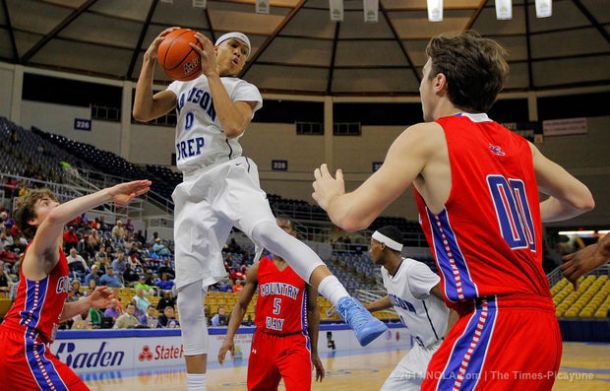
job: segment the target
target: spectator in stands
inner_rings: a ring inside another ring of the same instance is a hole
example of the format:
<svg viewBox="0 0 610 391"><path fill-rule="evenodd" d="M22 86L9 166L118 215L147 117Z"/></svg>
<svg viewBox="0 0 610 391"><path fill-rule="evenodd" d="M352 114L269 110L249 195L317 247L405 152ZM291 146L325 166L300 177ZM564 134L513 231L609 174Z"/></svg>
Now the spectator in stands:
<svg viewBox="0 0 610 391"><path fill-rule="evenodd" d="M117 318L114 327L116 329L132 328L137 326L139 322L135 315L136 308L134 304L130 303L126 307L124 313Z"/></svg>
<svg viewBox="0 0 610 391"><path fill-rule="evenodd" d="M0 261L0 292L5 292L5 294L11 291L11 290L13 284L12 280L6 271L4 265L4 263Z"/></svg>
<svg viewBox="0 0 610 391"><path fill-rule="evenodd" d="M152 247L152 251L156 254L160 256L170 256L171 254L169 250L162 242L160 238L157 238L154 243Z"/></svg>
<svg viewBox="0 0 610 391"><path fill-rule="evenodd" d="M228 316L226 315L226 311L225 307L222 305L218 307L217 314L216 314L212 317L211 322L212 326L216 327L221 326L227 326L228 322Z"/></svg>
<svg viewBox="0 0 610 391"><path fill-rule="evenodd" d="M7 230L6 226L4 224L0 225L0 251L8 251L10 247L14 245L14 240L13 238Z"/></svg>
<svg viewBox="0 0 610 391"><path fill-rule="evenodd" d="M97 264L93 264L91 267L90 273L88 273L85 277L85 283L88 287L89 285L89 281L94 280L96 284L96 286L99 281L99 268Z"/></svg>
<svg viewBox="0 0 610 391"><path fill-rule="evenodd" d="M69 256L67 258L69 268L71 272L85 273L89 272L89 268L86 262L82 256L78 254L76 248L72 247L70 250Z"/></svg>
<svg viewBox="0 0 610 391"><path fill-rule="evenodd" d="M110 253L108 252L106 252L106 248L103 246L102 245L97 253L96 252L95 258L95 262L101 264L106 262L110 255Z"/></svg>
<svg viewBox="0 0 610 391"><path fill-rule="evenodd" d="M136 288L136 294L133 299L134 300L136 305L136 309L140 311L141 313L145 314L148 308L151 304L149 300L145 297L145 293L143 289L141 288Z"/></svg>
<svg viewBox="0 0 610 391"><path fill-rule="evenodd" d="M243 286L241 282L241 280L236 280L235 283L232 288L233 292L241 292L239 291L243 290Z"/></svg>
<svg viewBox="0 0 610 391"><path fill-rule="evenodd" d="M125 258L124 251L119 249L116 253L116 257L112 262L112 267L115 273L122 276L126 269L126 265L127 261Z"/></svg>
<svg viewBox="0 0 610 391"><path fill-rule="evenodd" d="M88 314L89 313L85 312L84 313L77 315L72 319L72 323L70 329L75 330L84 330L91 329L91 324L89 320L86 318L88 318Z"/></svg>
<svg viewBox="0 0 610 391"><path fill-rule="evenodd" d="M111 288L122 288L123 286L122 282L120 280L117 276L113 274L113 269L110 265L106 267L106 272L99 280L99 284L107 286Z"/></svg>
<svg viewBox="0 0 610 391"><path fill-rule="evenodd" d="M140 325L145 326L149 328L157 328L158 324L158 319L156 316L156 310L154 306L153 305L149 305L147 309L146 314L141 317L140 320Z"/></svg>
<svg viewBox="0 0 610 391"><path fill-rule="evenodd" d="M89 310L88 314L88 318L93 328L100 328L102 320L102 315L101 311L96 308L92 307Z"/></svg>
<svg viewBox="0 0 610 391"><path fill-rule="evenodd" d="M132 268L130 263L128 263L127 262L125 271L123 273L123 279L125 286L130 286L134 285L138 281L140 277L138 273Z"/></svg>
<svg viewBox="0 0 610 391"><path fill-rule="evenodd" d="M97 286L97 280L95 279L91 279L87 281L88 288L88 292L93 292Z"/></svg>
<svg viewBox="0 0 610 391"><path fill-rule="evenodd" d="M104 311L104 317L108 317L113 319L113 321L116 321L120 315L120 308L118 300L114 299L111 302L110 306Z"/></svg>
<svg viewBox="0 0 610 391"><path fill-rule="evenodd" d="M81 290L81 284L79 280L78 279L74 279L71 283L71 291L73 292L74 296L78 298L79 299L83 296L84 296L83 292Z"/></svg>
<svg viewBox="0 0 610 391"><path fill-rule="evenodd" d="M174 311L175 313L174 307L167 306L159 317L158 320L158 327L163 328L180 328L179 322L175 318Z"/></svg>
<svg viewBox="0 0 610 391"><path fill-rule="evenodd" d="M157 287L162 290L170 290L172 289L174 285L174 281L168 278L170 277L165 273L161 274L161 278L156 284Z"/></svg>
<svg viewBox="0 0 610 391"><path fill-rule="evenodd" d="M157 309L158 311L162 311L167 307L169 306L174 307L176 304L176 299L173 295L171 291L164 291L162 297L159 301L157 305Z"/></svg>
<svg viewBox="0 0 610 391"><path fill-rule="evenodd" d="M73 226L71 226L64 232L63 239L64 248L67 249L74 247L75 249L78 244L79 240Z"/></svg>
<svg viewBox="0 0 610 391"><path fill-rule="evenodd" d="M136 290L137 289L141 289L143 290L145 294L152 295L155 293L154 289L147 283L145 275L140 275L138 281L135 285Z"/></svg>
<svg viewBox="0 0 610 391"><path fill-rule="evenodd" d="M90 256L91 257L95 256L95 251L99 248L102 242L97 230L96 229L92 229L87 238L86 243L86 250Z"/></svg>
<svg viewBox="0 0 610 391"><path fill-rule="evenodd" d="M158 269L158 273L163 274L167 274L171 280L175 278L175 274L174 270L171 266L171 262L168 258L167 260L163 261L163 265Z"/></svg>
<svg viewBox="0 0 610 391"><path fill-rule="evenodd" d="M129 256L127 260L135 270L138 267L142 268L142 264L139 258L138 259L139 254L137 250L134 249L129 252Z"/></svg>
<svg viewBox="0 0 610 391"><path fill-rule="evenodd" d="M126 232L122 220L121 221L120 219L116 221L116 225L113 228L111 232L112 238L114 242L119 242L124 240Z"/></svg>
<svg viewBox="0 0 610 391"><path fill-rule="evenodd" d="M142 232L142 230L138 230L136 234L135 233L134 238L137 242L144 243L146 242L146 240Z"/></svg>

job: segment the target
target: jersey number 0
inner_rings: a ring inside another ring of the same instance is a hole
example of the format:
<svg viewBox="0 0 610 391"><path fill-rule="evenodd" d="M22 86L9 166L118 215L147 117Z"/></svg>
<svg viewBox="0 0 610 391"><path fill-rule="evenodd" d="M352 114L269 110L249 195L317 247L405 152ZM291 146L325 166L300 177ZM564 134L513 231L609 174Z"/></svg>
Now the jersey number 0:
<svg viewBox="0 0 610 391"><path fill-rule="evenodd" d="M529 248L532 252L536 252L536 241L534 228L524 182L520 179L509 178L507 179L500 175L488 175L487 182L491 195L502 236L511 249L515 250Z"/></svg>

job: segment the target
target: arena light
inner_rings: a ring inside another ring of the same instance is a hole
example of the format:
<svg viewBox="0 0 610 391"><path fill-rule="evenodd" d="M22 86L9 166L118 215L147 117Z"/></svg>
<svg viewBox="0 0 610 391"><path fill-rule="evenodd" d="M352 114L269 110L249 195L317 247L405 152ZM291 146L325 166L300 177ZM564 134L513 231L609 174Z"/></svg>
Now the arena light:
<svg viewBox="0 0 610 391"><path fill-rule="evenodd" d="M270 13L269 0L255 0L256 4L256 13L261 14L268 14Z"/></svg>
<svg viewBox="0 0 610 391"><path fill-rule="evenodd" d="M379 0L363 0L364 20L366 22L378 22L378 14Z"/></svg>
<svg viewBox="0 0 610 391"><path fill-rule="evenodd" d="M432 22L439 22L443 20L443 0L427 0L428 20Z"/></svg>
<svg viewBox="0 0 610 391"><path fill-rule="evenodd" d="M497 20L508 20L512 19L512 0L495 0L495 4L496 14Z"/></svg>
<svg viewBox="0 0 610 391"><path fill-rule="evenodd" d="M343 0L329 0L329 4L330 16L331 21L342 22L344 18L344 11Z"/></svg>
<svg viewBox="0 0 610 391"><path fill-rule="evenodd" d="M161 0L161 2L171 4L173 4L173 0Z"/></svg>
<svg viewBox="0 0 610 391"><path fill-rule="evenodd" d="M536 14L537 18L543 18L550 17L552 14L552 0L535 0L535 2Z"/></svg>
<svg viewBox="0 0 610 391"><path fill-rule="evenodd" d="M192 6L195 8L206 8L206 6L207 0L193 0L192 2Z"/></svg>

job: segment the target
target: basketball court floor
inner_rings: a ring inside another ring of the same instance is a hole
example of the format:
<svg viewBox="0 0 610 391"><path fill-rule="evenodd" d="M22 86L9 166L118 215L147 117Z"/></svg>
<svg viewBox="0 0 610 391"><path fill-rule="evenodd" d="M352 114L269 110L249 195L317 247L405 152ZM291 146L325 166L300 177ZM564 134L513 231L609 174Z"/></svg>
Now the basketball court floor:
<svg viewBox="0 0 610 391"><path fill-rule="evenodd" d="M405 351L372 350L368 349L344 354L328 354L321 357L327 371L327 376L322 383L317 383L312 386L313 390L349 391L360 390L378 390L395 365L404 355ZM553 390L562 391L610 391L610 344L592 343L564 343L562 366ZM141 370L126 372L99 372L95 374L81 374L93 391L141 390L152 391L160 390L169 391L186 389L183 368L178 367L153 370ZM215 363L211 366L208 373L208 391L246 390L247 359L221 366ZM282 385L279 390L285 390Z"/></svg>

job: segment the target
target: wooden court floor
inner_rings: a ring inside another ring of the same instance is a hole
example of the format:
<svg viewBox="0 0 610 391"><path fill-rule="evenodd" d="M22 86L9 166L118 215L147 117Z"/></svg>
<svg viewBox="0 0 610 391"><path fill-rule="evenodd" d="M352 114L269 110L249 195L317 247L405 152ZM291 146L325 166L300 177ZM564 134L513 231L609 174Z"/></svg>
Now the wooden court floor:
<svg viewBox="0 0 610 391"><path fill-rule="evenodd" d="M404 355L405 351L365 352L361 354L322 357L327 373L327 378L321 383L314 383L311 390L353 391L358 390L378 390L395 365ZM565 343L561 369L553 390L560 391L610 391L610 344ZM120 373L96 374L97 380L88 380L88 385L95 391L142 390L150 391L161 390L165 391L185 390L185 373L179 368L168 368L155 371L140 370L132 373ZM240 365L223 368L212 366L208 373L208 391L245 390L247 366L244 360ZM285 390L282 385L279 390Z"/></svg>

